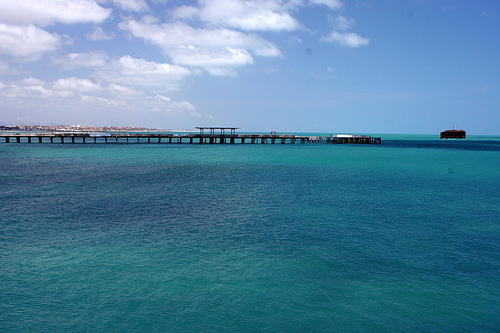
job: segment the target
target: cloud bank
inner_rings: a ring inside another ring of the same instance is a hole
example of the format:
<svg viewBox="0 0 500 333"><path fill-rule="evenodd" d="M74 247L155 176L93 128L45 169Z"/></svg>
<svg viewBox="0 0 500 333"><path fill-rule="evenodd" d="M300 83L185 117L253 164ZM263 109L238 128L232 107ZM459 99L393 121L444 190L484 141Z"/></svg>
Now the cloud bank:
<svg viewBox="0 0 500 333"><path fill-rule="evenodd" d="M61 44L61 40L59 36L49 33L46 31L33 25L25 26L13 26L0 23L0 54L5 54L15 57L20 61L35 61L41 58L45 53L53 51L59 48Z"/></svg>
<svg viewBox="0 0 500 333"><path fill-rule="evenodd" d="M24 0L20 1L0 1L0 22L15 25L29 25L34 24L40 26L45 26L57 23L73 24L76 23L100 23L107 19L111 13L111 9L104 8L96 2L92 0Z"/></svg>
<svg viewBox="0 0 500 333"><path fill-rule="evenodd" d="M262 59L286 59L282 49L280 34L286 34L284 41L301 40L298 34L312 34L295 16L302 8L323 8L327 14L345 7L340 0L200 0L186 4L171 2L136 0L24 0L0 2L0 73L18 77L0 82L0 93L7 111L24 104L41 105L50 100L52 107L69 111L91 107L97 110L104 106L117 112L141 112L189 111L189 117L204 118L204 114L188 101L168 96L182 90L184 82L202 75L236 77L240 68L253 66ZM338 15L332 24L335 30L320 41L352 47L367 45L369 40L349 31L355 21ZM22 64L32 64L33 68L42 63L48 64L57 77L53 80L36 78ZM156 51L152 53L142 52L141 43ZM164 11L157 10L167 7Z"/></svg>
<svg viewBox="0 0 500 333"><path fill-rule="evenodd" d="M354 19L339 15L334 18L329 17L334 29L330 34L321 38L322 42L332 43L336 43L342 46L347 47L356 47L365 46L369 44L369 39L361 36L353 32L348 32L356 23Z"/></svg>
<svg viewBox="0 0 500 333"><path fill-rule="evenodd" d="M350 47L354 47L365 46L369 44L369 39L362 37L355 33L351 32L341 32L333 31L327 36L321 39L325 42L337 43L343 46Z"/></svg>

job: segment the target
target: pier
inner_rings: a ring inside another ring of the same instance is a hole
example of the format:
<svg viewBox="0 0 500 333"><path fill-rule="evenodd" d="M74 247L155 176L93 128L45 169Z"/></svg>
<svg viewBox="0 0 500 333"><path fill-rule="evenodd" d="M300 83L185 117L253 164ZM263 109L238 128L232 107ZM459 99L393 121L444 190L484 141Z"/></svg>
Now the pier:
<svg viewBox="0 0 500 333"><path fill-rule="evenodd" d="M0 133L0 138L3 138L5 143L117 143L167 143L171 144L175 143L180 144L186 143L193 144L266 144L322 143L341 144L381 144L381 138L368 136L356 135L333 135L328 137L310 136L304 136L288 134L277 134L275 131L270 134L236 134L236 127L197 127L199 133L180 134L166 133L117 132L110 133L106 132L32 132Z"/></svg>

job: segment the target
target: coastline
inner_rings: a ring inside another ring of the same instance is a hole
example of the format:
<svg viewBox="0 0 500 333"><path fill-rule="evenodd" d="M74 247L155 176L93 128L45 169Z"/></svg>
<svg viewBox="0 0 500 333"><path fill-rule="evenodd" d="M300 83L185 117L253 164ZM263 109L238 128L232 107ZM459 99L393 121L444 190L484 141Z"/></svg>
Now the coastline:
<svg viewBox="0 0 500 333"><path fill-rule="evenodd" d="M130 126L101 126L63 125L14 125L10 126L6 125L0 125L0 132L5 131L39 132L62 132L66 133L68 132L72 133L91 132L190 132L190 130L170 129L155 129L142 127Z"/></svg>

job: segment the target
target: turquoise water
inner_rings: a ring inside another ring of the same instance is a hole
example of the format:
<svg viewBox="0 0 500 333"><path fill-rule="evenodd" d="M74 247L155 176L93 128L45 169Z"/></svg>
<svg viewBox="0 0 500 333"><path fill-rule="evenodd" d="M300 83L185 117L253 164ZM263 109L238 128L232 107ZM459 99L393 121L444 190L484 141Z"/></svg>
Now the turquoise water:
<svg viewBox="0 0 500 333"><path fill-rule="evenodd" d="M195 145L185 144L0 144L0 331L5 332L198 332L383 332L497 332L500 326L500 137L471 137L464 141L439 140L432 136L409 136L385 135L380 145L276 144Z"/></svg>

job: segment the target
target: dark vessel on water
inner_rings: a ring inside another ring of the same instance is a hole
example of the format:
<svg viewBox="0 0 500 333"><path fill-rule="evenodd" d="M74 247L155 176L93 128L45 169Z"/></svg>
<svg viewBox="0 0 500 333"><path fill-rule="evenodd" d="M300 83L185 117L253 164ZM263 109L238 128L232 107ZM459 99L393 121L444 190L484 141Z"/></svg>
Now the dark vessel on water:
<svg viewBox="0 0 500 333"><path fill-rule="evenodd" d="M452 130L447 130L440 133L440 139L465 139L466 137L466 132L463 130L456 130L456 125L454 125L454 129Z"/></svg>

